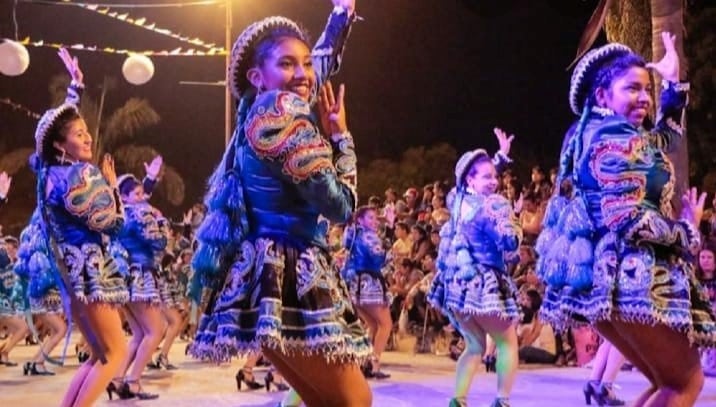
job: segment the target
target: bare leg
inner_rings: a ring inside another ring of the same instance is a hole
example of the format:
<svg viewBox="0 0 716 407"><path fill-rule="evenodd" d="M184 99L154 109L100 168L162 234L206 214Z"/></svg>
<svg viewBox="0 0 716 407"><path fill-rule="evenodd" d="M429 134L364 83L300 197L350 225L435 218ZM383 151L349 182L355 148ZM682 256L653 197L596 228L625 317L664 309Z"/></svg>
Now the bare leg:
<svg viewBox="0 0 716 407"><path fill-rule="evenodd" d="M625 361L625 358L619 350L615 346L610 346L607 362L602 376L601 381L607 383L613 383L616 379L617 374L619 373Z"/></svg>
<svg viewBox="0 0 716 407"><path fill-rule="evenodd" d="M590 376L590 381L601 382L607 364L608 358L612 345L608 340L603 340L599 347L592 363L592 370Z"/></svg>
<svg viewBox="0 0 716 407"><path fill-rule="evenodd" d="M631 344L610 321L600 321L596 325L597 330L631 362L635 366L641 371L650 383L650 387L645 390L637 399L634 404L634 407L642 407L652 395L656 391L658 387L655 376L652 372L651 368L644 359Z"/></svg>
<svg viewBox="0 0 716 407"><path fill-rule="evenodd" d="M474 321L472 317L465 315L455 316L454 322L456 322L465 342L465 349L458 359L456 369L456 383L454 393L455 398L464 402L469 390L474 377L478 370L482 355L486 346L486 335L483 329Z"/></svg>
<svg viewBox="0 0 716 407"><path fill-rule="evenodd" d="M503 398L508 398L511 392L516 376L518 365L518 341L515 327L511 322L492 316L482 316L474 318L476 323L482 327L495 341L497 349L497 363L496 367L498 379L498 397Z"/></svg>
<svg viewBox="0 0 716 407"><path fill-rule="evenodd" d="M94 354L85 365L91 366L75 397L69 392L74 388L71 386L63 401L63 406L84 407L92 406L106 387L117 370L126 352L126 343L122 329L118 311L114 308L101 303L93 303L86 307L87 316L96 330L95 334L104 346L107 363L103 364L97 360ZM80 369L76 375L83 373L85 369Z"/></svg>
<svg viewBox="0 0 716 407"><path fill-rule="evenodd" d="M132 335L129 341L125 358L121 362L118 370L115 374L115 383L117 386L121 385L121 381L126 375L128 370L135 358L138 347L142 343L144 336L144 332L141 326L128 307L125 307L124 312L124 316L132 332Z"/></svg>
<svg viewBox="0 0 716 407"><path fill-rule="evenodd" d="M264 354L284 376L289 383L295 388L303 399L307 407L339 406L368 407L372 405L372 395L369 387L358 366L352 363L329 363L323 355L294 355L290 356L264 348Z"/></svg>
<svg viewBox="0 0 716 407"><path fill-rule="evenodd" d="M5 318L1 318L0 320L8 329L9 335L0 347L0 352L2 355L2 360L8 361L9 352L16 346L16 344L26 337L29 332L29 329L24 319L20 317L9 317Z"/></svg>
<svg viewBox="0 0 716 407"><path fill-rule="evenodd" d="M160 353L166 357L167 357L176 337L182 328L183 319L177 308L165 308L163 312L168 324L164 337L164 341L161 348Z"/></svg>
<svg viewBox="0 0 716 407"><path fill-rule="evenodd" d="M151 359L152 355L162 338L163 328L163 320L160 307L151 305L147 303L136 302L127 304L131 313L141 327L144 334L142 340L137 349L135 357L126 377L127 381L138 382L147 364ZM136 392L136 387L131 390Z"/></svg>
<svg viewBox="0 0 716 407"><path fill-rule="evenodd" d="M655 377L658 390L646 401L645 406L662 407L673 407L692 406L695 402L702 389L704 380L697 349L691 346L686 335L673 330L665 325L659 325L651 326L613 321L614 326L648 364Z"/></svg>
<svg viewBox="0 0 716 407"><path fill-rule="evenodd" d="M380 358L386 346L392 328L392 324L389 307L382 305L373 305L369 306L364 306L363 311L374 321L375 325L373 340L374 354L375 358L373 364L373 368L375 372L380 371Z"/></svg>
<svg viewBox="0 0 716 407"><path fill-rule="evenodd" d="M49 356L52 351L63 338L67 331L67 326L63 318L60 314L46 313L40 316L43 326L47 327L51 333L43 342L39 348L33 360L36 365L44 366L45 355Z"/></svg>

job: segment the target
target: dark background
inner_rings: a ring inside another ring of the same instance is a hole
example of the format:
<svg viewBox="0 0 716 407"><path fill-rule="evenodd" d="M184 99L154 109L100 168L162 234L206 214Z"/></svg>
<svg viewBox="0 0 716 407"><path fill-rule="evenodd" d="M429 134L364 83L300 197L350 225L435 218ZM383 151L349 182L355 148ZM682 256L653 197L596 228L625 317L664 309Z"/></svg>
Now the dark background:
<svg viewBox="0 0 716 407"><path fill-rule="evenodd" d="M567 104L569 74L565 69L574 57L578 40L597 0L530 1L404 0L357 0L357 12L365 19L354 26L345 55L343 69L336 80L346 84L349 126L355 138L361 164L373 159L398 157L407 147L448 142L460 152L477 147L498 148L491 130L496 124L517 135L516 148L548 167L555 165L562 135L573 119ZM114 110L131 97L147 98L162 117L162 122L143 133L140 143L153 145L182 175L188 188L184 208L201 198L204 181L224 150L223 88L178 85L180 80L213 81L224 79L223 57L154 57L155 76L148 84L136 87L124 81L120 70L125 56L77 51L89 91L95 99L104 74L118 77L119 86L107 95L105 113ZM77 43L133 49L169 49L192 46L76 7L21 4L17 8L20 38L72 44ZM0 98L8 97L40 113L49 107L48 80L65 69L52 48L30 48L30 68L20 77L0 77ZM275 13L300 21L317 38L332 7L330 0L235 0L233 37L251 22ZM224 8L216 6L182 8L125 10L134 18L145 17L160 27L223 44ZM0 105L0 143L6 151L32 144L36 121ZM0 36L13 37L12 0L0 0ZM161 208L175 217L183 208Z"/></svg>

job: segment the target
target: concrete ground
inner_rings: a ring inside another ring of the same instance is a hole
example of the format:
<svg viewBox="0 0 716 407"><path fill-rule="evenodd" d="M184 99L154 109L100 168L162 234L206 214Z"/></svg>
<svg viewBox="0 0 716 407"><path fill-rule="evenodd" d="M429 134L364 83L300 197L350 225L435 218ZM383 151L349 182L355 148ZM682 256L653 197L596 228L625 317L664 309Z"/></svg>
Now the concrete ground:
<svg viewBox="0 0 716 407"><path fill-rule="evenodd" d="M185 357L183 353L185 342L177 341L169 359L180 368L174 371L159 371L147 370L143 380L145 391L159 393L161 398L151 401L108 401L105 394L98 402L98 406L132 406L136 405L181 407L208 406L216 407L227 406L275 407L283 394L262 390L237 392L234 376L241 363L237 361L219 366L195 361ZM454 374L454 362L447 357L407 352L389 352L384 355L383 370L392 374L390 380L370 382L374 392L374 406L410 406L431 407L446 406L452 393ZM0 406L26 406L49 407L58 404L77 366L77 360L72 349L65 367L47 366L56 372L57 376L23 376L21 365L36 351L37 347L21 345L11 353L11 360L20 363L17 367L0 366ZM521 366L511 399L514 407L551 406L584 406L584 400L581 390L590 370L582 368L559 368L548 366ZM468 400L471 406L488 406L494 397L496 386L496 374L482 371L476 377ZM646 386L646 381L637 371L619 373L617 393L628 402L633 401ZM716 406L716 379L709 378L696 406ZM260 382L266 370L256 369L257 378Z"/></svg>

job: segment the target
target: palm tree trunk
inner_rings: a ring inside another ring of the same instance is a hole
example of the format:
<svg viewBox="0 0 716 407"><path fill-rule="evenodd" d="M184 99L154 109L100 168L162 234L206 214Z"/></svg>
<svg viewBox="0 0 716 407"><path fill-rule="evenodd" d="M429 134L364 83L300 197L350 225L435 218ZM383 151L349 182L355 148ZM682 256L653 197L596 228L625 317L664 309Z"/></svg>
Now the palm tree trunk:
<svg viewBox="0 0 716 407"><path fill-rule="evenodd" d="M607 36L608 42L618 42L627 45L638 54L643 56L645 59L650 60L652 55L651 37L650 0L622 0L620 1L614 1L608 12L604 26Z"/></svg>
<svg viewBox="0 0 716 407"><path fill-rule="evenodd" d="M676 36L676 47L680 57L681 79L685 78L688 66L683 45L683 37L685 32L684 19L684 0L650 0L651 10L651 37L654 60L658 60L663 57L665 51L661 37L661 32L668 31ZM689 169L688 146L686 139L686 119L685 114L682 118L685 134L677 148L670 156L675 168L676 182L673 203L676 213L680 213L681 205L680 198L688 188L690 173ZM656 84L655 88L658 95L661 88L661 79L655 75ZM659 99L655 98L657 104Z"/></svg>
<svg viewBox="0 0 716 407"><path fill-rule="evenodd" d="M683 48L684 20L684 7L683 0L624 0L613 2L605 21L605 29L609 42L619 42L628 46L647 60L659 60L665 52L661 38L661 31L669 31L677 36L676 44L681 60L681 76L685 77L687 65ZM688 187L689 169L687 144L684 138L674 153L670 157L674 165L677 180L674 197L672 201L676 213L680 213L681 203L680 198ZM653 98L656 102L652 113L655 113L659 99L661 78L654 78L654 91Z"/></svg>

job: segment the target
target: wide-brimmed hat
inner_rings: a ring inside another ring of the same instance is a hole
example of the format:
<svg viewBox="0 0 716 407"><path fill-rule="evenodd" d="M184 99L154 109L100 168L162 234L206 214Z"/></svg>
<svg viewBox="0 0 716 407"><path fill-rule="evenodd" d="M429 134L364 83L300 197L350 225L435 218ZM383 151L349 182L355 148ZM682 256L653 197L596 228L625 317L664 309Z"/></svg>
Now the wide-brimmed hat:
<svg viewBox="0 0 716 407"><path fill-rule="evenodd" d="M633 52L630 48L625 45L618 43L611 43L601 47L591 50L584 55L580 60L574 70L570 82L569 101L571 109L576 115L581 115L590 92L593 86L596 73L608 60L612 60L616 57L628 54Z"/></svg>
<svg viewBox="0 0 716 407"><path fill-rule="evenodd" d="M470 169L476 160L482 157L490 157L486 150L482 149L474 149L476 150L469 151L463 154L458 161L455 168L456 186L459 188L464 186L465 179Z"/></svg>
<svg viewBox="0 0 716 407"><path fill-rule="evenodd" d="M47 110L42 116L39 121L35 133L35 138L36 152L39 157L42 157L45 140L56 124L58 118L65 113L71 111L80 114L77 106L71 103L65 103L53 109Z"/></svg>
<svg viewBox="0 0 716 407"><path fill-rule="evenodd" d="M308 37L305 31L301 29L297 23L287 18L279 16L272 16L251 24L241 33L234 44L231 51L231 57L227 75L227 83L232 94L236 99L240 99L242 95L251 85L246 76L247 71L251 68L253 57L254 49L259 39L272 30L279 28L287 29L293 31L297 37L308 43Z"/></svg>

